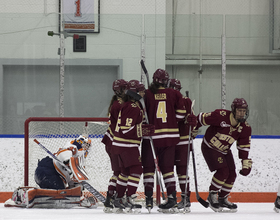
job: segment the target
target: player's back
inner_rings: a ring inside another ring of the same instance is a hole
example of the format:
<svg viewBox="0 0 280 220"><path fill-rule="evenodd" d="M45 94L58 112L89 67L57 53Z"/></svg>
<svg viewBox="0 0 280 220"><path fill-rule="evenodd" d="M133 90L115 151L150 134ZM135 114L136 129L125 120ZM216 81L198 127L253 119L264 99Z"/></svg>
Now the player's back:
<svg viewBox="0 0 280 220"><path fill-rule="evenodd" d="M145 99L147 112L149 121L149 123L155 125L155 133L152 137L154 141L155 146L171 146L176 145L179 141L179 131L177 122L180 118L180 116L182 120L185 111L182 104L180 100L181 100L182 96L176 91L172 89L166 88L158 89L158 93L154 94L149 90L146 91Z"/></svg>

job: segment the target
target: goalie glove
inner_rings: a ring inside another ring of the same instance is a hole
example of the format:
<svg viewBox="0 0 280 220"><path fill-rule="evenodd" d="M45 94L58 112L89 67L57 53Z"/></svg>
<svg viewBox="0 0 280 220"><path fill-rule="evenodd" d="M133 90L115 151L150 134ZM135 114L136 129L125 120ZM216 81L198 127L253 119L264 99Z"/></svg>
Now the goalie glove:
<svg viewBox="0 0 280 220"><path fill-rule="evenodd" d="M242 171L241 169L239 173L244 176L250 175L248 174L251 172L252 164L253 163L251 159L244 159L240 162L242 162Z"/></svg>
<svg viewBox="0 0 280 220"><path fill-rule="evenodd" d="M142 136L152 136L154 134L155 130L155 126L151 124L142 124Z"/></svg>
<svg viewBox="0 0 280 220"><path fill-rule="evenodd" d="M70 176L71 180L76 183L79 183L85 180L87 180L89 179L88 175L85 170L82 163L82 158L74 157L72 157L71 156L69 165L72 171L71 175Z"/></svg>

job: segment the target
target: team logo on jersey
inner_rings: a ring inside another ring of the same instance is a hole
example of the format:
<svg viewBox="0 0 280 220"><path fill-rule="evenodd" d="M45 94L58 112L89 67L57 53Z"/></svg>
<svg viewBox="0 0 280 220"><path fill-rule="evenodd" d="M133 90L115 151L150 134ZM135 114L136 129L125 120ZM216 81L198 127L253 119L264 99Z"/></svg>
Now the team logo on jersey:
<svg viewBox="0 0 280 220"><path fill-rule="evenodd" d="M228 124L224 121L223 120L220 124L221 127L229 127L232 126Z"/></svg>
<svg viewBox="0 0 280 220"><path fill-rule="evenodd" d="M236 130L238 130L232 127L230 127L230 130L229 135L232 135L232 131L233 132Z"/></svg>

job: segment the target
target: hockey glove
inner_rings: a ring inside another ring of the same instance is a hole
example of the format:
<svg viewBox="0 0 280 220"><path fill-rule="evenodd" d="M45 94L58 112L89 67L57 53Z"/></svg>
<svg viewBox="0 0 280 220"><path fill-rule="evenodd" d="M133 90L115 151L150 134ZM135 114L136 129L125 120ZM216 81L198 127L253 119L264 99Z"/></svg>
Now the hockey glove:
<svg viewBox="0 0 280 220"><path fill-rule="evenodd" d="M242 171L241 169L239 173L244 176L250 175L248 174L251 172L252 164L253 163L251 159L244 159L240 162L242 162Z"/></svg>
<svg viewBox="0 0 280 220"><path fill-rule="evenodd" d="M193 128L194 127L197 125L197 117L193 114L189 114L186 116L185 123L186 123Z"/></svg>
<svg viewBox="0 0 280 220"><path fill-rule="evenodd" d="M194 139L195 139L198 133L198 129L194 128L191 132L191 138Z"/></svg>
<svg viewBox="0 0 280 220"><path fill-rule="evenodd" d="M142 136L152 136L154 134L155 130L155 126L151 124L142 124Z"/></svg>

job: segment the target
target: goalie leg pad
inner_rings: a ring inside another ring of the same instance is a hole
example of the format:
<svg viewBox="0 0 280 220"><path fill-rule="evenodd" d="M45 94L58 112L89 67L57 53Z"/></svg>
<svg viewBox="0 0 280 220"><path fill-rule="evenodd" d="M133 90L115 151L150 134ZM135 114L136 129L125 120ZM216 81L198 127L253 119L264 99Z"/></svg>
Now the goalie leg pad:
<svg viewBox="0 0 280 220"><path fill-rule="evenodd" d="M56 209L71 208L76 206L80 206L88 208L97 208L98 204L98 201L96 197L92 195L89 191L85 190L82 192L82 188L83 187L79 186L71 189L58 190L46 189L40 189L32 187L20 187L15 190L13 194L11 199L7 200L4 205L6 207L11 207L32 208L49 208Z"/></svg>
<svg viewBox="0 0 280 220"><path fill-rule="evenodd" d="M75 206L80 206L80 201L82 193L81 192L81 186L70 189L60 190L40 189L32 187L20 187L15 190L11 199L7 200L4 205L6 207L11 207L34 208L71 208Z"/></svg>
<svg viewBox="0 0 280 220"><path fill-rule="evenodd" d="M18 187L14 192L11 199L7 200L4 204L5 207L17 207L26 208L28 205L28 193L26 192L33 190L37 188L31 187Z"/></svg>
<svg viewBox="0 0 280 220"><path fill-rule="evenodd" d="M28 192L28 196L29 202L27 207L30 208L34 207L35 208L57 208L55 209L64 208L70 208L81 205L80 204L81 190L81 186L80 186L70 189L61 190L39 189L34 190Z"/></svg>

